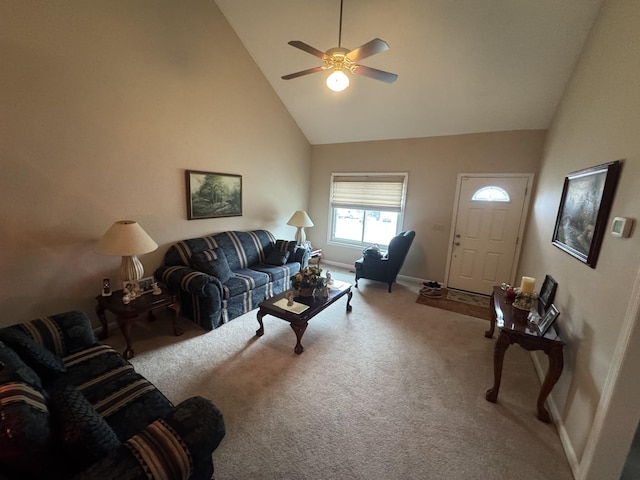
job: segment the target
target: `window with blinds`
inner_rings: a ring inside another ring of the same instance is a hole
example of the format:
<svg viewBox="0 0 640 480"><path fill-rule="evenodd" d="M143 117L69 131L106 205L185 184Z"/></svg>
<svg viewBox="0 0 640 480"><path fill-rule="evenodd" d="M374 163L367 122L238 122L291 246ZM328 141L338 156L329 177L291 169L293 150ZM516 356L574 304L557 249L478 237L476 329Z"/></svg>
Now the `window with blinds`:
<svg viewBox="0 0 640 480"><path fill-rule="evenodd" d="M386 246L392 237L400 231L404 207L407 181L408 175L404 173L380 174L332 174L330 201L332 216L330 241L337 243L346 243L360 246L376 243L382 246Z"/></svg>

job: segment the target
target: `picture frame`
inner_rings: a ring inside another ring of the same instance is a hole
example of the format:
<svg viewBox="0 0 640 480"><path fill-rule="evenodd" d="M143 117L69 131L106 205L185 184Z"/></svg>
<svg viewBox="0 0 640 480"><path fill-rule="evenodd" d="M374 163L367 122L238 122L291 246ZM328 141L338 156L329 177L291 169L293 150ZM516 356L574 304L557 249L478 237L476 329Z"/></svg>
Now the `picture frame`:
<svg viewBox="0 0 640 480"><path fill-rule="evenodd" d="M604 234L607 228L608 220L621 168L621 161L613 161L571 173L565 177L562 194L552 240L552 244L591 267L595 268Z"/></svg>
<svg viewBox="0 0 640 480"><path fill-rule="evenodd" d="M150 293L153 289L153 284L155 280L153 276L149 276L138 280L138 288L136 292L139 295Z"/></svg>
<svg viewBox="0 0 640 480"><path fill-rule="evenodd" d="M554 304L551 304L548 309L542 317L539 322L537 326L540 336L544 336L551 326L559 316L560 312Z"/></svg>
<svg viewBox="0 0 640 480"><path fill-rule="evenodd" d="M126 294L134 292L136 295L139 290L139 285L137 280L127 280L123 281L123 293Z"/></svg>
<svg viewBox="0 0 640 480"><path fill-rule="evenodd" d="M187 220L225 217L242 216L242 175L191 170L185 170L187 206Z"/></svg>
<svg viewBox="0 0 640 480"><path fill-rule="evenodd" d="M550 275L546 275L544 280L538 296L538 301L539 311L541 314L547 311L547 310L554 300L555 294L558 284Z"/></svg>

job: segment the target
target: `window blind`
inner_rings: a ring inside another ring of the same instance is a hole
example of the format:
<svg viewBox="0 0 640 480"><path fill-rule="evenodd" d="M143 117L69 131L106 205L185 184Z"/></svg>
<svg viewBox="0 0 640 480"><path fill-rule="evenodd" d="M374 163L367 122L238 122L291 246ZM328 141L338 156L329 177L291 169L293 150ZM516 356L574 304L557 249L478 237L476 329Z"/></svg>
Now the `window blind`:
<svg viewBox="0 0 640 480"><path fill-rule="evenodd" d="M331 207L336 208L343 208L386 211L393 212L401 212L403 203L404 188L406 175L334 175L332 182L332 190Z"/></svg>

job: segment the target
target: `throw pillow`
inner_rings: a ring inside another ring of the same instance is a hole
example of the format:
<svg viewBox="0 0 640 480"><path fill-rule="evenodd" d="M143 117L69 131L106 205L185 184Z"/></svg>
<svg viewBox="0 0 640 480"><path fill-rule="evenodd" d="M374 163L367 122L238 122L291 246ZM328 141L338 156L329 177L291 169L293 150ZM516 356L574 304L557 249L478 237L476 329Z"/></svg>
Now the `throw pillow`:
<svg viewBox="0 0 640 480"><path fill-rule="evenodd" d="M66 368L61 358L37 342L18 327L8 327L0 330L0 340L16 351L21 358L42 377L47 377L66 372Z"/></svg>
<svg viewBox="0 0 640 480"><path fill-rule="evenodd" d="M265 264L280 266L286 264L288 259L290 255L290 251L281 252L276 250L272 250L265 260Z"/></svg>
<svg viewBox="0 0 640 480"><path fill-rule="evenodd" d="M216 277L223 283L234 277L234 275L229 266L224 251L220 248L216 248L214 249L197 252L192 255L192 262L195 269Z"/></svg>
<svg viewBox="0 0 640 480"><path fill-rule="evenodd" d="M61 380L54 383L49 390L49 404L54 432L61 445L65 459L65 463L74 469L76 473L86 468L119 446L120 442L113 430L80 391L74 386Z"/></svg>

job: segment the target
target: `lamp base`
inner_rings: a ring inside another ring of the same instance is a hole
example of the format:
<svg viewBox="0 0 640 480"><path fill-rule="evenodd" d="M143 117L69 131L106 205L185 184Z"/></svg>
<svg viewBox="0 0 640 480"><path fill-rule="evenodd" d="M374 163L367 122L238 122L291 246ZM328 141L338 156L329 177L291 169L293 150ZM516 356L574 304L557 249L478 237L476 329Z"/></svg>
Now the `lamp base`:
<svg viewBox="0 0 640 480"><path fill-rule="evenodd" d="M304 227L297 227L297 230L295 238L296 241L298 246L303 246L306 241L306 235L304 229Z"/></svg>
<svg viewBox="0 0 640 480"><path fill-rule="evenodd" d="M139 281L142 277L143 279L144 269L142 265L137 256L133 255L134 256L123 256L119 271L122 282L133 280Z"/></svg>

